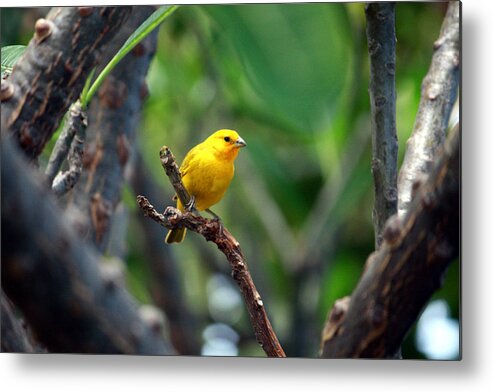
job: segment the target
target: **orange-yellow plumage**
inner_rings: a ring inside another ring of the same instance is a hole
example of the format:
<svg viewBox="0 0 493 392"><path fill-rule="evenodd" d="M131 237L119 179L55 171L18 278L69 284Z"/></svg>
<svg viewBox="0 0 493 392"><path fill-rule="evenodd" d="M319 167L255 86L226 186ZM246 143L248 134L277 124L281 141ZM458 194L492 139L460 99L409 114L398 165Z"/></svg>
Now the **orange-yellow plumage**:
<svg viewBox="0 0 493 392"><path fill-rule="evenodd" d="M234 161L238 154L240 148L246 146L246 144L236 131L224 129L215 132L204 141L191 149L187 154L180 168L183 183L190 195L194 198L195 204L195 208L200 211L206 210L220 201L223 197L234 175ZM179 242L183 241L187 230L183 228L169 231L165 241L168 243ZM184 208L179 199L177 202L177 208L183 212Z"/></svg>

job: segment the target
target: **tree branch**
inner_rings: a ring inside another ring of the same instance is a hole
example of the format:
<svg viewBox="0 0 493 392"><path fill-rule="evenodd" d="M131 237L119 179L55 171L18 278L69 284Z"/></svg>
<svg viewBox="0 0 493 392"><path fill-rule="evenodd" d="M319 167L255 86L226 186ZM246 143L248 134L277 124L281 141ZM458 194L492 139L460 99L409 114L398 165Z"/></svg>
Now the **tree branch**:
<svg viewBox="0 0 493 392"><path fill-rule="evenodd" d="M379 248L382 241L382 233L385 223L389 217L397 212L397 162L398 146L396 130L395 66L395 3L370 3L365 6L367 25L368 48L370 60L370 82L369 89L372 119L372 171L374 179L375 201L373 212L373 218L375 229L375 249Z"/></svg>
<svg viewBox="0 0 493 392"><path fill-rule="evenodd" d="M325 330L332 332L322 335L322 356L333 358L364 357L388 357L395 354L409 329L430 297L442 283L444 275L449 264L458 257L460 242L460 132L457 124L450 133L449 137L426 182L415 182L414 187L415 196L404 219L396 215L388 221L383 234L384 240L381 247L367 259L364 273L352 295L347 311L340 322L331 329L329 324Z"/></svg>
<svg viewBox="0 0 493 392"><path fill-rule="evenodd" d="M412 187L414 182L424 175L428 174L440 148L444 142L450 116L456 97L459 83L460 45L459 39L460 35L460 11L461 3L457 1L450 1L439 37L434 44L434 53L429 71L423 81L421 88L421 98L412 134L407 143L407 148L403 163L400 170L398 183L399 191L398 213L401 218L406 212L412 199Z"/></svg>
<svg viewBox="0 0 493 392"><path fill-rule="evenodd" d="M1 211L2 239L2 258L1 271L2 287L10 298L20 309L39 340L52 352L114 353L168 355L173 353L160 334L144 321L135 302L123 287L122 276L113 273L99 257L94 249L81 241L60 214L60 210L51 194L24 161L10 137L4 137L1 144L2 188Z"/></svg>
<svg viewBox="0 0 493 392"><path fill-rule="evenodd" d="M52 9L46 19L39 19L35 25L35 33L23 56L16 65L8 80L2 81L2 90L7 90L9 94L2 94L1 117L2 133L8 132L14 135L20 146L31 160L35 160L55 131L70 105L79 97L87 77L99 60L101 51L105 44L113 37L130 13L131 7L61 7Z"/></svg>
<svg viewBox="0 0 493 392"><path fill-rule="evenodd" d="M167 207L164 214L159 214L144 196L138 195L137 201L144 214L168 229L173 229L184 227L201 235L208 241L214 242L218 248L226 257L232 269L232 277L238 285L243 296L258 343L269 357L285 357L285 354L273 330L262 301L249 272L238 241L216 220L209 220L188 212L183 213L173 207ZM160 151L161 162L179 198L184 205L191 199L182 182L178 167L170 150L165 145Z"/></svg>

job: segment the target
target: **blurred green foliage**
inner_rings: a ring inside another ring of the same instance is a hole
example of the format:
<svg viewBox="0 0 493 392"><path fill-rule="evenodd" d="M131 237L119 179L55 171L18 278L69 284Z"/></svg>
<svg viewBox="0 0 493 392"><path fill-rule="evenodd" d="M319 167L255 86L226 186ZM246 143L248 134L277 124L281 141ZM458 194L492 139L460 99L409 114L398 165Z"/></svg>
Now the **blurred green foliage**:
<svg viewBox="0 0 493 392"><path fill-rule="evenodd" d="M237 159L235 178L224 200L213 209L240 242L274 327L288 355L317 356L320 335L327 312L335 300L351 293L361 274L364 261L373 249L373 228L371 214L373 204L368 87L368 60L365 29L364 3L329 3L325 4L290 4L183 6L162 25L159 34L158 48L148 76L149 96L143 113L139 142L150 175L163 189L163 200L150 200L160 210L171 203L172 190L159 163L159 148L167 144L180 162L188 150L215 130L222 128L235 128L248 143ZM396 4L397 60L396 75L399 158L401 162L419 103L421 82L429 67L434 41L438 36L445 9L444 3L406 3ZM211 244L190 232L185 242L171 249L179 261L182 282L190 308L202 321L202 328L215 321L208 309L207 285L213 273L229 274L227 263ZM139 236L137 223L133 218L129 232L128 275L129 287L139 300L148 302L148 273L139 252L145 239ZM2 9L2 44L25 44L26 26L10 22L28 18L29 9ZM459 265L457 261L450 269L444 286L434 297L446 299L455 318L459 317ZM231 326L240 334L239 355L263 355L253 335L241 302L243 316ZM414 328L403 345L403 358L423 358L414 345ZM135 198L131 190L125 189L124 203L133 207Z"/></svg>

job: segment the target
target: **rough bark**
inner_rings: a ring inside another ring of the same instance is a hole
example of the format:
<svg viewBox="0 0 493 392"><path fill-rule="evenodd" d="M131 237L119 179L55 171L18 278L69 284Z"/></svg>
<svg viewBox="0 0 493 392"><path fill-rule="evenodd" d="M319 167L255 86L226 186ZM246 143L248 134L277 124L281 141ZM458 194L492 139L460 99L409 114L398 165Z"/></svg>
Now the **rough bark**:
<svg viewBox="0 0 493 392"><path fill-rule="evenodd" d="M460 22L461 4L458 0L449 3L447 13L443 22L439 38L435 41L433 58L428 72L421 85L421 97L415 122L411 136L407 143L406 153L400 170L398 184L399 191L398 212L401 217L405 214L412 199L412 187L414 182L424 175L428 174L440 148L444 142L451 112L456 99L459 83L460 74L459 70L460 60Z"/></svg>
<svg viewBox="0 0 493 392"><path fill-rule="evenodd" d="M371 109L372 152L372 171L374 179L375 202L373 212L373 218L375 229L375 248L378 249L382 241L382 233L385 223L389 217L397 212L397 162L398 146L396 130L396 122L395 67L395 3L368 3L365 8L367 27L368 48L370 60L370 81L369 90Z"/></svg>
<svg viewBox="0 0 493 392"><path fill-rule="evenodd" d="M54 186L54 180L68 156L69 170L65 171L58 179L56 183L65 185L59 194L65 193L71 189L77 181L82 168L82 161L83 149L87 125L87 116L78 100L71 107L67 115L66 122L56 142L48 162L45 172L46 180L49 186Z"/></svg>
<svg viewBox="0 0 493 392"><path fill-rule="evenodd" d="M131 7L58 7L51 10L46 19L40 19L36 22L34 35L23 56L18 62L8 80L2 81L2 91L8 91L8 94L2 94L1 117L2 134L8 132L14 135L19 145L31 160L36 160L47 142L56 130L71 104L79 97L87 77L92 69L98 64L102 50L107 42L113 37L130 13Z"/></svg>
<svg viewBox="0 0 493 392"><path fill-rule="evenodd" d="M77 222L82 236L102 252L107 248L113 213L121 199L121 192L125 180L124 174L134 150L137 129L140 121L140 112L147 93L145 78L156 47L157 37L157 30L155 30L119 63L107 78L92 101L88 111L88 124L83 163L83 172L71 195L71 203L85 220ZM103 64L107 63L120 48L134 30L152 14L154 7L150 6L135 7L126 24L108 45L103 57Z"/></svg>
<svg viewBox="0 0 493 392"><path fill-rule="evenodd" d="M357 286L352 295L346 312L334 322L329 318L322 339L322 356L329 358L346 358L351 357L374 358L383 358L392 356L397 352L406 334L433 293L440 287L449 264L458 257L460 245L460 132L457 125L452 131L442 153L437 160L426 182L415 182L414 187L415 197L403 219L395 215L388 221L384 231L384 241L381 247L367 259L365 270Z"/></svg>
<svg viewBox="0 0 493 392"><path fill-rule="evenodd" d="M142 319L137 305L122 285L123 277L103 267L106 263L102 262L93 248L79 240L72 227L68 225L52 195L45 187L41 178L35 176L24 160L10 138L3 138L1 146L2 232L2 289L22 312L37 338L52 352L150 354L165 355L173 352L160 334Z"/></svg>
<svg viewBox="0 0 493 392"><path fill-rule="evenodd" d="M54 178L51 184L53 191L58 197L70 191L76 184L82 172L83 160L83 155L87 124L87 117L85 112L81 107L79 100L71 106L68 117L69 129L66 135L62 135L60 143L65 146L67 141L62 136L71 137L70 147L66 157L68 164L68 169L57 174ZM50 159L47 170L58 170L55 163L52 165L49 164L54 162ZM62 154L55 154L54 160L58 161ZM55 152L60 151L57 147L59 147L58 140L55 146Z"/></svg>

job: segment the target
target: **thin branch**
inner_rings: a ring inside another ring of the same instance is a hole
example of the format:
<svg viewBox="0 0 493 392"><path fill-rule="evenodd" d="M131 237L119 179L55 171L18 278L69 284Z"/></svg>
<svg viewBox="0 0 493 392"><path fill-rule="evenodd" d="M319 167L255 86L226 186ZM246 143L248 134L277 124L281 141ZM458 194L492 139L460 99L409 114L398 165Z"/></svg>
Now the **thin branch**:
<svg viewBox="0 0 493 392"><path fill-rule="evenodd" d="M172 185L175 190L177 196L183 205L189 205L191 198L188 192L184 186L182 182L181 175L179 168L173 155L171 151L167 146L163 146L160 150L160 160L163 167Z"/></svg>
<svg viewBox="0 0 493 392"><path fill-rule="evenodd" d="M382 233L386 220L397 212L397 161L398 147L396 129L396 112L395 107L396 103L395 86L395 3L370 3L365 6L367 25L368 48L370 60L370 84L369 89L372 119L372 171L374 179L375 201L373 212L373 218L375 229L375 248L378 249L382 241Z"/></svg>
<svg viewBox="0 0 493 392"><path fill-rule="evenodd" d="M69 164L68 170L60 173L53 179L52 186L55 195L60 196L66 193L74 187L80 176L83 165L83 155L87 124L87 118L86 113L82 110L79 100L71 106L69 113L67 132L64 132L56 143L54 153L50 159L48 166L46 170L51 178L52 173L60 168L60 161L65 153L66 146L71 135L70 148L68 152L67 160Z"/></svg>
<svg viewBox="0 0 493 392"><path fill-rule="evenodd" d="M172 207L167 207L164 214L159 214L144 196L138 195L137 201L144 214L168 229L183 227L202 235L206 240L214 242L218 248L226 257L232 269L232 277L238 285L243 296L257 340L269 357L285 357L285 353L280 344L268 318L264 305L249 272L239 243L221 223L216 220L209 220L188 212L183 213ZM172 154L168 147L164 146L160 151L161 163L183 205L188 203L190 197L182 182L178 167Z"/></svg>
<svg viewBox="0 0 493 392"><path fill-rule="evenodd" d="M352 294L347 311L333 329L328 325L322 339L322 356L334 358L363 357L390 357L396 353L409 329L432 294L440 287L449 264L459 256L460 238L460 131L457 125L452 131L426 182L417 182L413 185L415 197L403 219L396 215L387 222L383 235L384 240L380 248L367 258L365 270L356 288Z"/></svg>
<svg viewBox="0 0 493 392"><path fill-rule="evenodd" d="M412 199L412 186L415 181L428 174L440 148L444 142L450 116L457 94L459 84L460 44L460 15L461 3L457 1L451 1L448 7L447 13L444 19L439 37L434 44L434 52L429 71L423 81L421 88L421 98L412 134L407 143L407 148L403 163L400 170L398 183L399 191L398 214L402 217L406 212Z"/></svg>
<svg viewBox="0 0 493 392"><path fill-rule="evenodd" d="M59 125L66 112L82 91L86 78L99 61L101 52L107 42L111 40L130 13L132 7L60 7L52 9L45 19L38 19L34 28L34 35L23 56L18 62L8 80L2 81L2 90L9 92L1 96L1 121L2 133L8 132L15 135L19 145L29 158L35 161Z"/></svg>
<svg viewBox="0 0 493 392"><path fill-rule="evenodd" d="M137 304L124 287L124 276L116 268L108 268L107 262L101 261L95 249L83 243L61 213L52 194L26 163L11 137L6 137L1 142L2 190L1 208L2 246L1 279L2 289L22 312L38 340L52 352L91 353L115 353L161 355L174 354L172 350L162 337L161 333L142 316Z"/></svg>

